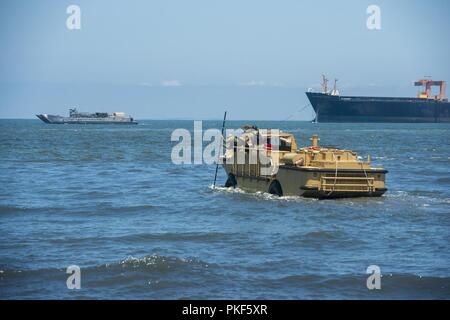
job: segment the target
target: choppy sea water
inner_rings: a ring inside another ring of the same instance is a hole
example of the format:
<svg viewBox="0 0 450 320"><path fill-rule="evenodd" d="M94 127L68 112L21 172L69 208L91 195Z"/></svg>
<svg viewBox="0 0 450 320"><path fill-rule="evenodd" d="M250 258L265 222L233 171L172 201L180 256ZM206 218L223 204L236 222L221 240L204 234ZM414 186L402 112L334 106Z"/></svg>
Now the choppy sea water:
<svg viewBox="0 0 450 320"><path fill-rule="evenodd" d="M248 299L423 299L450 299L450 124L314 124L302 122L255 122L260 128L277 128L295 133L300 145L308 144L310 134L319 133L322 144L353 149L363 156L370 154L374 163L382 164L389 172L387 179L388 192L381 198L318 200L289 197L278 198L264 193L253 194L224 188L211 189L215 169L213 165L174 165L171 161L171 133L176 128L193 129L193 121L143 121L136 126L47 125L36 120L0 120L0 299L87 299L183 299ZM366 267L377 264L381 269L381 290L368 290L366 286ZM66 284L66 267L77 264L81 269L81 290L68 290ZM205 121L203 126L220 128L220 121ZM226 126L236 129L245 122L231 121ZM225 183L224 171L219 169L219 184Z"/></svg>

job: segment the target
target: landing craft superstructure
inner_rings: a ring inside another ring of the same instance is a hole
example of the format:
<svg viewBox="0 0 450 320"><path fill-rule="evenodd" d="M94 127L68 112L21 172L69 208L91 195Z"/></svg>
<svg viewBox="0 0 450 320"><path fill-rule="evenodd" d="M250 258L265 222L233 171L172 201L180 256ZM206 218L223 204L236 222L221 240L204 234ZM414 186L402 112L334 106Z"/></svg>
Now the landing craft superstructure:
<svg viewBox="0 0 450 320"><path fill-rule="evenodd" d="M225 187L238 187L245 190L267 192L277 195L298 196L321 198L361 197L378 197L386 193L385 182L386 170L380 167L371 167L370 156L366 161L362 161L354 151L319 146L319 139L317 135L312 136L311 145L298 149L294 134L270 130L260 130L254 127L246 127L241 135L228 137L226 141L227 149L223 159L223 166L228 176Z"/></svg>

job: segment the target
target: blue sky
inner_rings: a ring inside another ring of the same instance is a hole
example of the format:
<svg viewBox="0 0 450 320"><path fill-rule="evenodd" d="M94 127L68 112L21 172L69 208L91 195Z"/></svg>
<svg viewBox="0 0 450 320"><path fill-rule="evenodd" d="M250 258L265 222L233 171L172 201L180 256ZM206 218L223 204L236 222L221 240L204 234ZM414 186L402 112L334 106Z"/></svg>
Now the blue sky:
<svg viewBox="0 0 450 320"><path fill-rule="evenodd" d="M84 110L122 110L141 118L220 118L224 108L230 109L230 117L237 119L284 119L303 107L307 102L304 92L308 87L318 87L323 72L331 79L337 76L342 94L416 95L416 89L411 86L411 81L429 75L436 79L450 80L450 2L443 0L429 1L399 0L393 1L365 0L331 1L255 1L215 0L167 1L139 1L73 0L69 1L33 0L2 0L0 4L0 117L32 118L35 113L55 113L66 114L69 107L75 105ZM381 9L381 30L371 31L366 28L367 6L376 3ZM81 30L66 29L67 8L71 3L81 7ZM298 119L308 119L312 112L307 110L298 114Z"/></svg>

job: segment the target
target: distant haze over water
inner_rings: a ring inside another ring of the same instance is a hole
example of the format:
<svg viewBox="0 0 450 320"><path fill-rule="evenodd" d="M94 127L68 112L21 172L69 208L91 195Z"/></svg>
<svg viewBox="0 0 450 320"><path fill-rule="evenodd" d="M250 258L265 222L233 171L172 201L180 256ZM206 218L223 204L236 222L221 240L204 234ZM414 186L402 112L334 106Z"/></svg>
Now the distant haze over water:
<svg viewBox="0 0 450 320"><path fill-rule="evenodd" d="M41 113L67 115L69 108L75 106L81 111L103 111L107 112L122 111L132 115L135 119L218 119L222 117L224 111L228 110L229 119L264 120L311 120L315 117L305 93L309 87L319 92L321 88L311 80L312 86L264 86L260 85L244 86L203 86L199 85L168 87L143 85L81 84L0 84L0 118L22 118L29 119ZM389 87L383 86L356 86L343 84L339 88L342 95L409 96L415 96L418 90L411 85Z"/></svg>

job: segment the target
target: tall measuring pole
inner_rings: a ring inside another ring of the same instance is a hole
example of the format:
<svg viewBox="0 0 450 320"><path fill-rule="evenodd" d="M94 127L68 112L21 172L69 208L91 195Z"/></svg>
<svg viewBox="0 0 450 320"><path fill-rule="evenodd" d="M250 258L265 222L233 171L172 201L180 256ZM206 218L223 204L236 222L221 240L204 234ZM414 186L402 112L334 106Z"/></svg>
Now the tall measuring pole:
<svg viewBox="0 0 450 320"><path fill-rule="evenodd" d="M221 139L220 144L219 153L217 157L217 159L215 171L215 175L214 179L213 188L214 189L216 185L217 173L218 173L219 159L222 149L222 145L224 130L227 113L227 111L225 111L222 126L221 135Z"/></svg>

